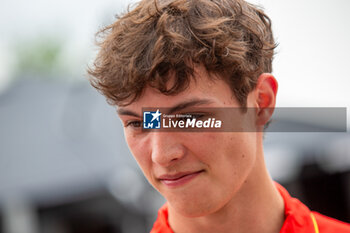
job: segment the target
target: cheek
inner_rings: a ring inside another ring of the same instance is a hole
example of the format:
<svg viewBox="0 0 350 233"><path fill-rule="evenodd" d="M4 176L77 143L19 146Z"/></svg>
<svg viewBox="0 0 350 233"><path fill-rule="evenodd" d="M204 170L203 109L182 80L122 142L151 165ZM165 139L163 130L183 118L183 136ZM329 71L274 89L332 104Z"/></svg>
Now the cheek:
<svg viewBox="0 0 350 233"><path fill-rule="evenodd" d="M147 177L148 172L151 162L150 149L146 146L150 144L146 142L144 138L140 138L136 135L125 133L125 138L129 148L133 156L144 173Z"/></svg>
<svg viewBox="0 0 350 233"><path fill-rule="evenodd" d="M209 166L211 165L213 159L215 159L215 148L217 148L218 144L218 136L213 133L203 132L199 132L201 133L187 133L182 135L182 143L185 148L186 148L188 156L189 155L186 160L193 160L206 165Z"/></svg>
<svg viewBox="0 0 350 233"><path fill-rule="evenodd" d="M235 133L229 137L228 138L226 143L231 145L227 148L227 149L229 153L228 154L232 159L232 163L238 162L242 165L244 166L245 165L254 159L256 154L256 143L253 136L252 137L252 133L240 132L239 133Z"/></svg>
<svg viewBox="0 0 350 233"><path fill-rule="evenodd" d="M257 153L254 137L251 137L250 133L240 133L228 139L230 140L231 147L227 149L225 158L224 159L226 162L225 176L228 177L228 181L232 180L237 185L241 185L248 176L254 165L256 157L256 151Z"/></svg>
<svg viewBox="0 0 350 233"><path fill-rule="evenodd" d="M217 134L215 138L208 137L204 147L202 150L207 152L203 153L203 160L210 165L209 166L216 178L222 182L241 182L247 175L251 169L254 163L256 155L256 147L254 139L250 133L224 133L222 134ZM208 141L211 140L211 143Z"/></svg>

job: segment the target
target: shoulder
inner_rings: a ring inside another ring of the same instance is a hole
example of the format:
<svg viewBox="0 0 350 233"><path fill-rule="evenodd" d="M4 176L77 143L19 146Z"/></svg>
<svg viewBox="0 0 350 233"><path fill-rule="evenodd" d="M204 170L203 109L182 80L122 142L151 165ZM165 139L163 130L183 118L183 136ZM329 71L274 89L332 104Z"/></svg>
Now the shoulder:
<svg viewBox="0 0 350 233"><path fill-rule="evenodd" d="M173 233L173 232L170 227L168 221L168 212L167 203L166 203L159 209L158 214L157 220L156 220L150 233Z"/></svg>
<svg viewBox="0 0 350 233"><path fill-rule="evenodd" d="M350 224L348 223L343 222L333 218L326 216L314 211L312 211L312 212L315 217L317 224L319 228L320 233L334 233L332 232L341 233L350 233Z"/></svg>
<svg viewBox="0 0 350 233"><path fill-rule="evenodd" d="M296 198L291 197L286 189L277 183L275 183L276 187L284 200L285 206L285 221L280 233L314 233L350 233L350 224L335 219L321 214L315 211L309 211L311 210Z"/></svg>

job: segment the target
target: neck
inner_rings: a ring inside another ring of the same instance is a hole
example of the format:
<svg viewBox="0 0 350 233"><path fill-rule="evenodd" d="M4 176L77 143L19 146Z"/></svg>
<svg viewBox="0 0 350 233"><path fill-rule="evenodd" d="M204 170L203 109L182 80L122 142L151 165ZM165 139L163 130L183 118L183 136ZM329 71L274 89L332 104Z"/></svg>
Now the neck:
<svg viewBox="0 0 350 233"><path fill-rule="evenodd" d="M247 233L278 233L283 225L284 219L284 202L268 173L262 156L259 156L251 173L237 193L234 196L225 206L216 212L208 215L194 218L190 218L180 215L169 206L169 222L175 233L204 233L208 232Z"/></svg>

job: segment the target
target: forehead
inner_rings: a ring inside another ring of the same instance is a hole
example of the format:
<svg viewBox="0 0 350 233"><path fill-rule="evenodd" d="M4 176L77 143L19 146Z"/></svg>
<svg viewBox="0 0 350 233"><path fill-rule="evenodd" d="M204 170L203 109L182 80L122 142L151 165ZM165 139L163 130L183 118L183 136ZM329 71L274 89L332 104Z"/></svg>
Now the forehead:
<svg viewBox="0 0 350 233"><path fill-rule="evenodd" d="M162 93L157 89L149 86L145 87L145 88L141 96L137 100L122 109L134 110L138 110L145 107L170 108L184 102L189 102L193 100L201 102L201 100L207 100L202 102L202 104L206 104L210 103L213 108L216 104L220 105L224 103L237 103L228 84L220 78L213 74L209 74L204 68L200 67L196 67L194 74L195 77L191 79L189 86L183 91L175 95L166 95ZM170 79L168 85L171 86L174 84L174 79Z"/></svg>

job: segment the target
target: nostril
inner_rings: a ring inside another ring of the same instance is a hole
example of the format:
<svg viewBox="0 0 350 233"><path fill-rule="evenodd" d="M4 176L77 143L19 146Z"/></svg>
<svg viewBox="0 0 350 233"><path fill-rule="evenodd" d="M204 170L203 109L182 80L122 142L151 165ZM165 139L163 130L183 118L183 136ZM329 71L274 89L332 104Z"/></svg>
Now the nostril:
<svg viewBox="0 0 350 233"><path fill-rule="evenodd" d="M182 143L182 139L179 134L160 132L155 132L150 135L149 141L152 152L152 158L153 162L162 166L167 166L182 159L186 155L186 150Z"/></svg>
<svg viewBox="0 0 350 233"><path fill-rule="evenodd" d="M168 146L153 148L152 157L153 162L164 166L168 166L168 165L180 160L185 156L185 151L183 147L184 146L178 145L166 145Z"/></svg>

